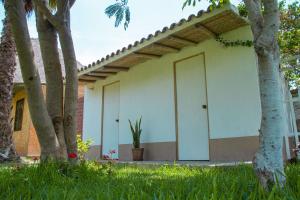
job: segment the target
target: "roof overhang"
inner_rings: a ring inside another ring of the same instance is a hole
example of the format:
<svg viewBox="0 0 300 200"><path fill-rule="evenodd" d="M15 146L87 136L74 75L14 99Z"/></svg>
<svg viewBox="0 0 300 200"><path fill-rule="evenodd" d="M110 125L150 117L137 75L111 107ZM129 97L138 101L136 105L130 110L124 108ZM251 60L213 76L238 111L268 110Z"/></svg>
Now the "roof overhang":
<svg viewBox="0 0 300 200"><path fill-rule="evenodd" d="M187 20L183 19L178 23L174 23L169 27L164 27L161 31L157 31L153 36L152 34L145 38L119 50L86 67L80 69L78 74L80 82L94 82L98 80L102 80L108 77L116 74L121 71L127 71L133 66L149 60L159 58L166 54L180 51L184 47L195 45L209 39L215 38L216 36L233 30L243 26L248 25L248 21L239 15L237 9L233 5L229 4L227 5L212 11L201 11L196 15L191 15Z"/></svg>

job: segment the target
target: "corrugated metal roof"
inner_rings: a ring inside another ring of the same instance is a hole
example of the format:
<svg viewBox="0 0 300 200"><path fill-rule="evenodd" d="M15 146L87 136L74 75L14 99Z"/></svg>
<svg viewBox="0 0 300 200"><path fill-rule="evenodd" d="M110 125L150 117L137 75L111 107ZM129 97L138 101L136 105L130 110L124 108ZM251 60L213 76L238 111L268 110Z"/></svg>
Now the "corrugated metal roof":
<svg viewBox="0 0 300 200"><path fill-rule="evenodd" d="M205 40L210 39L224 33L249 24L247 20L239 15L237 10L233 5L229 4L221 8L216 9L212 11L208 8L206 11L202 10L197 13L197 15L191 15L186 19L182 19L177 23L172 23L169 27L165 27L161 30L157 30L154 34L150 34L146 37L112 53L79 70L79 80L85 82L91 82L103 79L120 71L126 71L133 66L151 59L159 58L166 54L180 51L184 47L197 44Z"/></svg>

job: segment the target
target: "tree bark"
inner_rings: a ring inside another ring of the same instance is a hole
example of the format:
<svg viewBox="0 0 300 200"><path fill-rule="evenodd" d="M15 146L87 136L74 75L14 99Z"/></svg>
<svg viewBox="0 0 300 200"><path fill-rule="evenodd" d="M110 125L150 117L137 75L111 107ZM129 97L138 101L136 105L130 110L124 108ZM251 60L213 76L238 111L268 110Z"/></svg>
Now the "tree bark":
<svg viewBox="0 0 300 200"><path fill-rule="evenodd" d="M12 137L13 135L13 130L11 124L11 111L13 87L13 83L16 61L16 56L15 43L14 43L10 24L7 16L5 13L5 18L3 21L3 28L0 47L0 153L4 155L0 155L0 162L9 161L18 161L19 157L16 152Z"/></svg>
<svg viewBox="0 0 300 200"><path fill-rule="evenodd" d="M65 90L64 111L64 127L67 150L68 154L73 154L74 152L77 156L77 132L76 134L77 128L77 111L78 89L77 66L77 62L73 43L70 26L70 6L68 0L58 2L58 11L60 15L60 26L57 28L58 30L60 42L62 49L64 60L66 76ZM70 158L71 160L75 158ZM74 159L77 160L77 158Z"/></svg>
<svg viewBox="0 0 300 200"><path fill-rule="evenodd" d="M59 142L60 150L60 155L63 159L67 159L67 153L65 139L64 135L63 118L63 82L60 59L59 56L57 40L57 33L55 29L52 24L48 21L40 11L36 10L36 23L41 51L45 72L46 81L47 85L46 92L46 99L47 109L50 116Z"/></svg>
<svg viewBox="0 0 300 200"><path fill-rule="evenodd" d="M44 99L39 74L34 62L33 57L34 57L30 38L27 24L25 11L24 6L24 1L6 1L5 8L7 12L9 17L16 46L20 62L22 75L28 97L28 103L32 121L34 125L39 141L41 148L41 158L42 160L50 158L57 159L59 156L59 144L55 132L55 130L51 122Z"/></svg>
<svg viewBox="0 0 300 200"><path fill-rule="evenodd" d="M277 37L276 35L279 28L279 12L277 0L263 0L262 3L264 6L264 12L262 13L260 0L244 0L246 7L249 12L249 18L254 38L254 46L258 60L258 66L261 102L262 116L259 139L260 141L259 149L254 158L254 168L261 183L264 188L268 189L276 183L282 186L285 184L285 179L282 154L283 134L286 121L284 119L284 108L279 69L280 59Z"/></svg>
<svg viewBox="0 0 300 200"><path fill-rule="evenodd" d="M78 90L77 67L77 63L72 39L70 29L64 28L59 31L60 41L64 57L65 68L66 76L65 93L64 106L64 129L67 148L68 153L77 153L77 142L76 138L77 132L76 134L77 128L77 110Z"/></svg>
<svg viewBox="0 0 300 200"><path fill-rule="evenodd" d="M46 1L33 0L36 7L44 16L55 28L58 32L63 54L65 67L66 77L65 87L64 106L64 120L63 118L65 140L67 148L67 153L73 156L69 156L69 161L77 161L77 152L76 129L77 121L76 117L78 89L77 70L77 62L71 33L70 22L70 7L74 4L75 0L65 0L57 1L57 11L55 15L51 12L45 4Z"/></svg>
<svg viewBox="0 0 300 200"><path fill-rule="evenodd" d="M269 54L263 55L258 54L259 72L260 91L261 95L262 117L259 140L260 140L260 144L259 149L254 158L254 167L262 185L266 188L270 188L273 184L277 182L282 185L285 183L284 169L283 165L282 150L284 127L283 108L281 84L279 74L279 63L272 51Z"/></svg>

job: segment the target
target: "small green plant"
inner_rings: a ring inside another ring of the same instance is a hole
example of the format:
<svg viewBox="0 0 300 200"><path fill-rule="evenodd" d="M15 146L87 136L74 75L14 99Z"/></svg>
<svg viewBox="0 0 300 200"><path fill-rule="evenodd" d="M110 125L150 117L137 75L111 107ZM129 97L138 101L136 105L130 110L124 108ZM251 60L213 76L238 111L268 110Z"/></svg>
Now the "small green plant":
<svg viewBox="0 0 300 200"><path fill-rule="evenodd" d="M86 141L84 141L82 140L80 135L77 135L78 152L79 159L80 161L84 161L85 159L84 157L87 152L89 151L90 147L93 142L93 141L89 139Z"/></svg>
<svg viewBox="0 0 300 200"><path fill-rule="evenodd" d="M134 126L130 120L129 119L130 128L132 133L133 141L133 147L136 148L140 148L140 138L142 131L141 127L141 123L142 117L140 119L135 121Z"/></svg>
<svg viewBox="0 0 300 200"><path fill-rule="evenodd" d="M115 150L110 150L108 154L107 155L103 155L103 159L108 161L104 164L103 165L103 169L106 173L108 175L112 175L114 171L113 168L113 167L118 159L114 159L113 156L113 155L117 153L117 151Z"/></svg>

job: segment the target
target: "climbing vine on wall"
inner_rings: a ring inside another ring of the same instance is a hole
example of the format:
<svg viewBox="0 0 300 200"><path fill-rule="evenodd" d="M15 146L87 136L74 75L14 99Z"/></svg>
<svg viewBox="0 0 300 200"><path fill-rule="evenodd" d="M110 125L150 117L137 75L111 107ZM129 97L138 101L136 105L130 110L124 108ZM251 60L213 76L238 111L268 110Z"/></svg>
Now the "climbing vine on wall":
<svg viewBox="0 0 300 200"><path fill-rule="evenodd" d="M226 47L235 47L239 46L252 47L253 45L253 41L249 40L237 40L233 41L224 39L224 38L219 35L217 35L216 40L217 41L224 45Z"/></svg>

